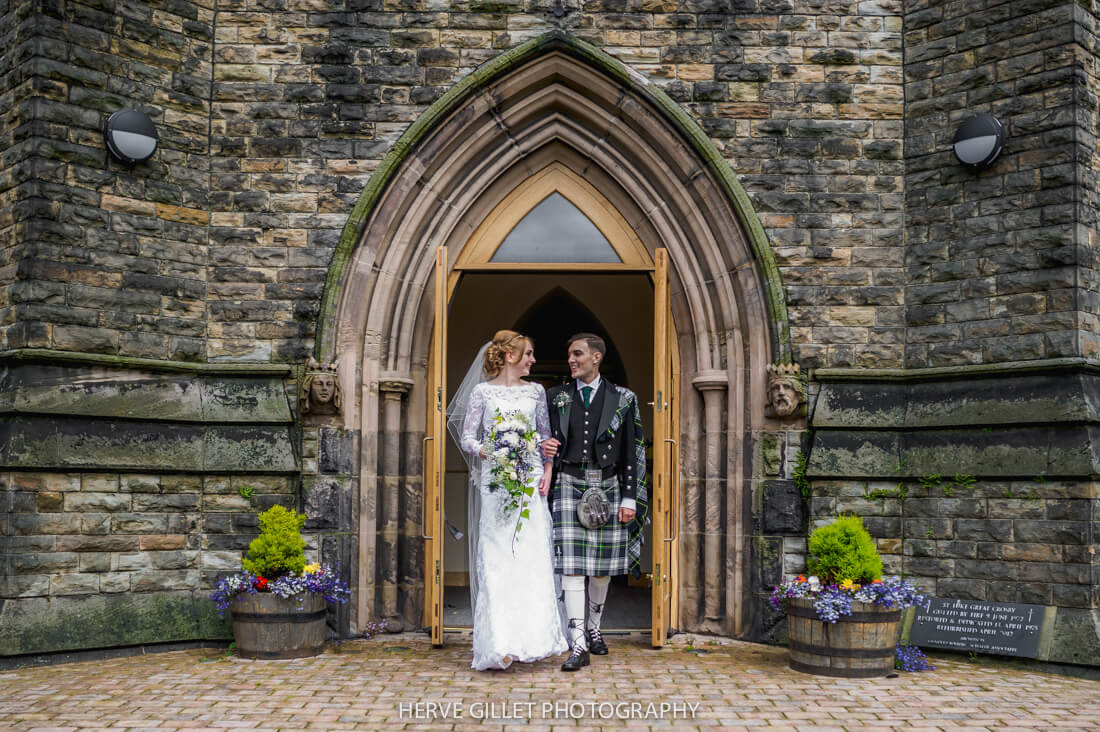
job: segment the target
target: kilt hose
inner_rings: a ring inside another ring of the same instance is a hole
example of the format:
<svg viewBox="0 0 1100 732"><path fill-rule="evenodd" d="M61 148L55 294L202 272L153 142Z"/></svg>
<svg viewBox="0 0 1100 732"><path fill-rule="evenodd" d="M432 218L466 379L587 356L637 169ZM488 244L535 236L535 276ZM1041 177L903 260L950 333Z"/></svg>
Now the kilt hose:
<svg viewBox="0 0 1100 732"><path fill-rule="evenodd" d="M554 485L552 514L554 547L554 570L564 575L602 576L627 574L631 567L629 552L631 522L623 523L617 519L621 500L618 476L604 478L600 469L585 471L583 479L558 471ZM577 507L585 491L591 487L601 488L611 507L611 517L607 523L596 529L586 529L579 521Z"/></svg>

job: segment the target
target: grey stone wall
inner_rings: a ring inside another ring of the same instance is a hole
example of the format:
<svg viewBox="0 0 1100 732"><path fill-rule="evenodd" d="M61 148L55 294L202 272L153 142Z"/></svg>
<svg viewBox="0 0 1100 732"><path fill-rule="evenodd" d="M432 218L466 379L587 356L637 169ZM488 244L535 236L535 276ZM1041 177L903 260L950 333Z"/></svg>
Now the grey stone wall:
<svg viewBox="0 0 1100 732"><path fill-rule="evenodd" d="M24 9L35 8L33 38L6 56L15 62L7 78L19 78L18 94L29 88L34 99L17 106L27 116L17 145L4 154L34 169L11 202L23 225L5 270L7 290L0 347L7 349L34 347L190 361L205 360L208 197L208 146L213 10L199 3L16 3ZM160 136L160 149L150 162L130 168L108 158L101 131L108 114L126 106L140 107L154 119Z"/></svg>
<svg viewBox="0 0 1100 732"><path fill-rule="evenodd" d="M0 160L0 273L0 331L14 322L12 285L21 250L18 244L24 237L29 206L24 202L28 195L25 184L33 177L33 165L29 160L33 145L34 83L24 71L23 62L33 54L35 46L33 4L5 1L0 6L0 48L6 49L2 58L12 60L4 65L5 72L0 78L0 101L3 105L0 117L0 147L4 152Z"/></svg>
<svg viewBox="0 0 1100 732"><path fill-rule="evenodd" d="M906 139L906 366L921 367L1009 361L1096 354L1095 337L1078 333L1089 309L1086 283L1078 283L1076 267L1083 230L1079 231L1078 139L1083 132L1076 122L1077 101L1085 86L1081 67L1094 64L1078 43L1087 36L1074 18L1084 14L1078 4L1064 0L948 3L925 0L905 4ZM992 113L1005 124L1008 143L993 168L974 174L957 165L950 148L954 133L961 120L980 112Z"/></svg>
<svg viewBox="0 0 1100 732"><path fill-rule="evenodd" d="M226 636L227 624L219 620L206 596L217 576L240 568L240 555L257 532L255 508L276 503L295 506L295 479L284 476L206 476L169 474L4 472L2 480L10 509L5 526L9 552L2 590L3 603L0 655L7 655ZM119 632L120 618L142 616L141 624ZM256 490L251 502L238 493L246 485ZM90 595L101 599L94 610L83 607ZM65 616L81 617L81 625L66 627Z"/></svg>
<svg viewBox="0 0 1100 732"><path fill-rule="evenodd" d="M884 557L884 572L906 575L936 596L1049 605L1059 608L1049 660L1093 665L1100 657L1100 638L1091 619L1100 607L1097 542L1100 531L1100 450L1097 446L1099 377L1096 368L1078 361L1029 369L955 367L870 382L856 373L821 372L820 394L813 408L813 434L808 471L813 489L809 507L811 529L847 512L861 515Z"/></svg>
<svg viewBox="0 0 1100 732"><path fill-rule="evenodd" d="M303 530L311 548L326 562L338 568L339 573L353 588L358 589L356 579L359 515L358 489L359 485L358 456L359 442L357 433L330 427L308 427L303 430L300 511L308 517ZM347 604L329 605L330 625L341 634L348 632L351 610ZM376 610L370 614L373 619L380 616Z"/></svg>
<svg viewBox="0 0 1100 732"><path fill-rule="evenodd" d="M347 532L348 515L317 501L314 487L299 501L300 450L284 379L292 374L287 367L268 367L266 374L225 367L128 361L115 357L74 357L64 363L54 353L0 359L0 579L0 656L65 650L222 637L228 632L207 597L217 576L240 569L240 556L257 532L256 513L277 503L293 507L303 505L312 518L309 537L311 558L341 563L349 580L352 566L335 535ZM335 499L337 509L348 501Z"/></svg>
<svg viewBox="0 0 1100 732"><path fill-rule="evenodd" d="M1081 354L1093 358L1100 352L1097 336L1100 331L1100 266L1097 261L1098 245L1097 213L1100 209L1100 159L1097 146L1097 131L1100 126L1100 110L1097 105L1100 94L1100 37L1097 32L1099 26L1095 6L1090 8L1080 3L1075 9L1075 36L1079 61L1084 72L1084 80L1078 84L1077 92L1078 110L1076 117L1076 174L1080 187L1077 211L1077 251L1078 263Z"/></svg>
<svg viewBox="0 0 1100 732"><path fill-rule="evenodd" d="M811 485L805 476L805 462L809 457L809 432L798 430L781 432L765 432L746 447L758 450L763 474L754 483L752 494L751 583L745 598L749 605L750 637L761 641L774 642L785 640L785 616L769 603L771 589L786 577L805 571L809 500Z"/></svg>
<svg viewBox="0 0 1100 732"><path fill-rule="evenodd" d="M331 3L322 11L263 11L250 7L221 9L217 18L212 118L211 297L226 299L233 315L211 310L209 357L294 360L310 350L315 310L330 254L360 189L398 135L450 86L498 53L559 25L617 57L658 84L698 120L741 177L769 233L790 294L796 351L804 365L902 365L902 102L900 2L829 0L803 8L789 2L668 2L636 7L616 2L565 3L568 13L556 20L546 2L465 3Z"/></svg>
<svg viewBox="0 0 1100 732"><path fill-rule="evenodd" d="M796 354L805 365L898 366L902 361L902 65L900 0L829 0L803 5L777 0L661 2L642 5L568 0L559 19L544 0L447 3L335 0L296 7L241 2L155 4L71 2L42 8L33 52L19 68L36 91L33 155L36 182L24 192L34 233L21 238L2 347L37 347L184 360L298 361L311 351L320 296L332 250L364 183L401 132L449 87L498 53L559 25L616 56L662 87L698 120L741 177L765 225L789 289ZM150 163L130 169L108 159L99 133L105 116L121 106L141 106L157 121L162 147Z"/></svg>
<svg viewBox="0 0 1100 732"><path fill-rule="evenodd" d="M938 597L1038 604L1058 607L1050 656L1044 660L1095 665L1100 656L1100 639L1090 621L1097 608L1097 591L1092 576L1097 562L1089 550L1098 527L1094 518L1100 489L1095 482L1047 480L1041 476L1027 480L981 479L956 483L956 475L929 474L914 481L816 482L811 510L815 525L825 524L841 513L858 513L875 538L884 560L884 572L903 575Z"/></svg>
<svg viewBox="0 0 1100 732"><path fill-rule="evenodd" d="M715 67L715 81L729 81L729 101L702 106L697 100L714 87L694 83L694 102L686 106L696 114L745 185L768 233L787 293L794 357L805 367L836 366L892 367L901 365L903 357L903 111L901 2L765 2L733 2L726 32L716 36L717 51L730 57Z"/></svg>

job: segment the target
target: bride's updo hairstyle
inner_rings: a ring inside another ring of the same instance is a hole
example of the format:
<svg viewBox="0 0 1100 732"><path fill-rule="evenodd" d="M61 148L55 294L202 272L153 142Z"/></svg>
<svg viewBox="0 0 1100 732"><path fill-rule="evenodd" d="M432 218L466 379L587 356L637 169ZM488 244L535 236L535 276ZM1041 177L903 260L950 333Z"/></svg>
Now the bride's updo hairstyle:
<svg viewBox="0 0 1100 732"><path fill-rule="evenodd" d="M497 377L506 363L506 356L510 354L517 357L522 356L528 339L520 333L510 330L501 330L496 332L484 355L483 371L487 379L492 379Z"/></svg>

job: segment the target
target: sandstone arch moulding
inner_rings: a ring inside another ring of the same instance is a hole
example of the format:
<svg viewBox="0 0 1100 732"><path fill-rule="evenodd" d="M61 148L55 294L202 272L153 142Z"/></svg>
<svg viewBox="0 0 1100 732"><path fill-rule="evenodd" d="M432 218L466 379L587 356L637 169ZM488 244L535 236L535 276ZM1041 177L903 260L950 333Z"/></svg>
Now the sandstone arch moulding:
<svg viewBox="0 0 1100 732"><path fill-rule="evenodd" d="M319 326L317 358L338 361L345 392L345 428L360 432L358 583L352 622L359 628L380 615L418 627L423 597L420 476L431 330L435 247L446 243L455 262L487 215L524 181L553 165L587 180L615 207L651 254L657 246L669 249L673 308L682 372L683 478L680 512L681 628L741 635L747 622L751 505L747 476L755 475L746 438L763 425L768 362L789 357L789 338L781 285L761 225L730 169L692 119L642 77L592 46L554 31L496 57L457 85L405 133L373 176L349 219L329 272Z"/></svg>

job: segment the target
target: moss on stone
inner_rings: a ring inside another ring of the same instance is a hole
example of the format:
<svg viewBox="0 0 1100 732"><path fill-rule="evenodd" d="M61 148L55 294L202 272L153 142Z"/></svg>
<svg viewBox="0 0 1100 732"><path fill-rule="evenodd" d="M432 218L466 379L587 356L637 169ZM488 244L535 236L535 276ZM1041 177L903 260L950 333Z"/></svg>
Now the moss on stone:
<svg viewBox="0 0 1100 732"><path fill-rule="evenodd" d="M68 417L19 416L0 418L0 463L26 469L51 469L136 470L162 472L236 472L296 473L299 468L292 427L288 425L207 425Z"/></svg>
<svg viewBox="0 0 1100 732"><path fill-rule="evenodd" d="M229 427L207 427L204 444L203 468L208 471L229 471L296 472L298 467L290 429L244 426Z"/></svg>
<svg viewBox="0 0 1100 732"><path fill-rule="evenodd" d="M293 373L293 366L289 364L251 363L202 363L162 360L103 354L96 354L33 348L0 351L0 363L8 361L39 361L51 363L71 363L114 367L135 370L205 374L234 375L273 375L288 376Z"/></svg>
<svg viewBox="0 0 1100 732"><path fill-rule="evenodd" d="M1093 373L1100 372L1100 362L1086 358L1068 357L1027 361L1013 361L953 366L903 369L899 368L824 368L815 370L814 379L821 381L870 381L907 382L993 375L1011 375L1041 371L1056 371L1068 369L1085 369Z"/></svg>
<svg viewBox="0 0 1100 732"><path fill-rule="evenodd" d="M180 591L174 592L135 593L7 600L0 611L0 655L13 655L191 640L201 640L226 637L227 622L217 617L213 603L203 592Z"/></svg>
<svg viewBox="0 0 1100 732"><path fill-rule="evenodd" d="M760 440L762 461L765 475L773 476L778 474L780 467L780 457L778 436L774 433L766 432L761 434Z"/></svg>
<svg viewBox="0 0 1100 732"><path fill-rule="evenodd" d="M1058 608L1053 627L1049 658L1045 659L1054 662L1090 665L1095 665L1100 656L1100 609L1066 608Z"/></svg>
<svg viewBox="0 0 1100 732"><path fill-rule="evenodd" d="M143 362L108 364L79 359L47 364L34 363L23 353L6 368L2 390L8 397L6 411L37 414L134 419L155 417L157 421L207 422L288 423L294 420L284 388L281 371L262 370L246 375L218 370L182 374L172 370L151 369Z"/></svg>

